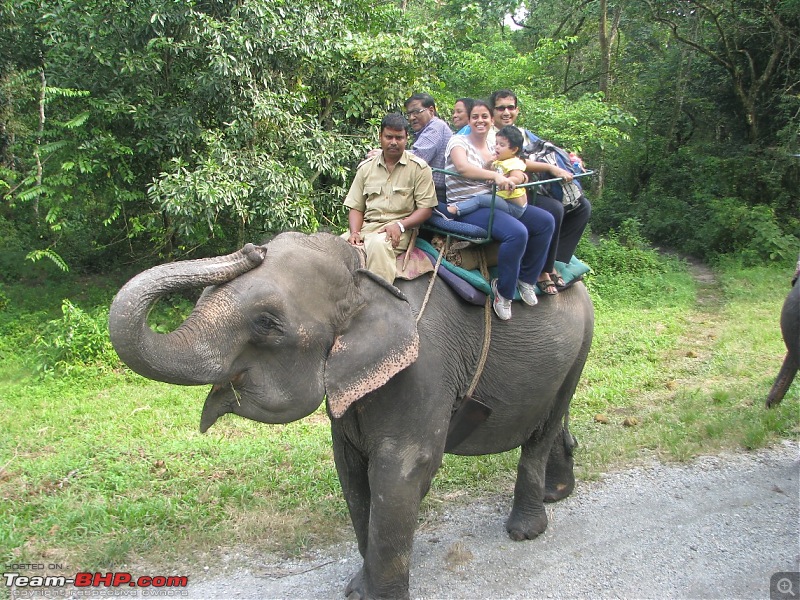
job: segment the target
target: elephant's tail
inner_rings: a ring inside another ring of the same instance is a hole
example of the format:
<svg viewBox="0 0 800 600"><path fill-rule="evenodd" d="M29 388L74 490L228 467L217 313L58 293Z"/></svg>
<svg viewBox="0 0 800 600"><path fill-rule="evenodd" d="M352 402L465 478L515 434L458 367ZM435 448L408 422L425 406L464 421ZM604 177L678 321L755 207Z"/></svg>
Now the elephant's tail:
<svg viewBox="0 0 800 600"><path fill-rule="evenodd" d="M768 395L765 405L769 408L776 406L780 403L791 385L798 370L798 366L788 352L787 354L778 375Z"/></svg>

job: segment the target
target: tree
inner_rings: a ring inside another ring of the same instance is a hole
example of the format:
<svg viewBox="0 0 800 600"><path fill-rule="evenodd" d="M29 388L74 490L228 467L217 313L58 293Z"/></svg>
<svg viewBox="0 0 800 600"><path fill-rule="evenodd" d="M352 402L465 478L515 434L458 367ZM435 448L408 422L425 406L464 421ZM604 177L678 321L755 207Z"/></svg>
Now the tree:
<svg viewBox="0 0 800 600"><path fill-rule="evenodd" d="M268 231L291 229L315 230L321 223L335 227L342 213L341 202L350 170L373 142L376 121L415 90L437 56L437 40L430 28L409 28L398 6L334 0L311 4L286 1L212 2L150 0L131 4L120 0L42 0L11 5L14 13L3 13L3 48L13 49L6 64L17 77L5 79L11 100L3 104L2 125L6 133L2 177L6 212L19 230L29 216L22 210L30 198L44 199L51 224L47 246L57 244L63 250L73 239L87 254L125 242L130 253L141 256L145 245L159 253L185 253L200 245L209 253ZM50 117L41 128L39 90L52 97ZM46 75L44 86L30 75ZM39 236L26 235L29 244Z"/></svg>
<svg viewBox="0 0 800 600"><path fill-rule="evenodd" d="M619 25L622 12L622 5L621 0L613 9L613 13L609 22L609 12L608 0L599 0L599 5L598 34L600 50L600 73L599 90L605 98L610 98L610 88L612 68L612 49L614 42L618 35Z"/></svg>
<svg viewBox="0 0 800 600"><path fill-rule="evenodd" d="M789 83L786 91L797 88L798 60L800 45L798 10L786 10L788 4L779 0L647 0L654 19L668 26L676 40L694 49L725 70L728 75L731 88L742 110L751 144L757 142L761 137L760 125L768 112L775 109L780 93L780 83ZM783 74L794 74L794 81L779 82L778 78Z"/></svg>

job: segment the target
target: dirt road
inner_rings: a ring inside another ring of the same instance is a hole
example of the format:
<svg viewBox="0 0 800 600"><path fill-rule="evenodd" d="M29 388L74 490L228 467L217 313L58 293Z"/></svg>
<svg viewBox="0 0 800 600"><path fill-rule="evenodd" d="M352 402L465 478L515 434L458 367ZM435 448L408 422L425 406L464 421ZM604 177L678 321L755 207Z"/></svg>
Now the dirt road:
<svg viewBox="0 0 800 600"><path fill-rule="evenodd" d="M411 571L411 597L420 599L537 598L770 598L770 579L776 572L800 572L800 455L797 444L786 443L770 450L702 458L686 465L652 464L607 475L599 482L579 484L574 496L549 507L550 524L546 533L532 542L511 542L503 528L511 500L506 495L449 507L433 521L423 523L417 533ZM343 598L343 588L361 563L354 543L323 549L301 560L258 560L243 568L240 555L228 556L230 568L208 574L188 587L191 598L284 599ZM796 573L787 580L795 583ZM787 593L778 598L793 598Z"/></svg>

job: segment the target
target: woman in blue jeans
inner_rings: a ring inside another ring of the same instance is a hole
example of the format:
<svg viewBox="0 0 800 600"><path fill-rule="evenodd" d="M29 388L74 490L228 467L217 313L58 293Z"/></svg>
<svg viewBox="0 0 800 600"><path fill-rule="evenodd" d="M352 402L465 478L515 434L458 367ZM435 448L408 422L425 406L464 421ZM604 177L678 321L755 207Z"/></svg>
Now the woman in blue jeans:
<svg viewBox="0 0 800 600"><path fill-rule="evenodd" d="M535 286L543 268L555 226L553 217L544 210L529 205L518 218L501 211L495 211L491 237L498 242L498 277L491 282L494 299L493 303L494 311L501 320L511 319L511 301L517 289L524 303L533 307L537 302ZM463 177L446 176L447 203L467 199L477 195L492 193L492 182L501 190L512 190L515 184L505 176L488 168L495 158L493 139L489 139L492 123L491 110L487 103L477 100L470 113L470 131L469 135L453 136L448 144L445 155L445 170L459 172ZM473 212L455 219L484 228L488 227L490 212L489 208L481 208Z"/></svg>

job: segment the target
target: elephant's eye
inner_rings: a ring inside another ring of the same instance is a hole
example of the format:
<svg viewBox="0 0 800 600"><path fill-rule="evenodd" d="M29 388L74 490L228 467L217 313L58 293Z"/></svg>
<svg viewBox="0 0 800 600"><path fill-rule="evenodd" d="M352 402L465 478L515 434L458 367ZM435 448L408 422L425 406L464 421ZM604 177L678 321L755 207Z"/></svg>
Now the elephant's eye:
<svg viewBox="0 0 800 600"><path fill-rule="evenodd" d="M260 336L278 335L282 332L280 325L270 314L262 313L257 317L255 319L253 325L256 333Z"/></svg>

